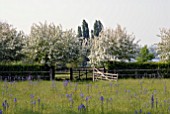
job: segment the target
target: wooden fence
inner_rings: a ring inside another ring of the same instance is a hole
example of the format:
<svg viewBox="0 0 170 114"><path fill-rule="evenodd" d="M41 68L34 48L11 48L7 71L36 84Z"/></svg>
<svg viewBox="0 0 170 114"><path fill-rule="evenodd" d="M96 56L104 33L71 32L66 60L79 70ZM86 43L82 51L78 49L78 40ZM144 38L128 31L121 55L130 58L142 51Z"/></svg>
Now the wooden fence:
<svg viewBox="0 0 170 114"><path fill-rule="evenodd" d="M23 80L32 79L30 80L38 79L53 80L55 77L55 71L52 69L47 70L49 71L0 71L0 80L7 80L11 81L18 80Z"/></svg>
<svg viewBox="0 0 170 114"><path fill-rule="evenodd" d="M74 79L79 80L83 79L88 80L92 80L93 76L93 68L87 67L89 68L83 67L79 68L73 68L71 73L69 69L62 69L54 71L55 70L51 69L47 71L0 71L0 80L6 80L4 79L11 80L25 80L29 77L30 79L30 75L32 79L42 79L51 80L55 79L55 74L57 78L57 73L63 74L68 76L72 75ZM106 70L103 68L98 68L98 70L104 73L108 73L117 74L119 75L119 78L140 78L144 77L149 78L170 78L170 69L120 69Z"/></svg>
<svg viewBox="0 0 170 114"><path fill-rule="evenodd" d="M106 70L103 68L99 68L98 70L104 73L108 73L117 74L119 75L119 78L144 78L142 77L151 78L170 78L170 69L120 69ZM68 75L69 75L73 75L74 79L79 79L77 80L81 79L92 80L93 76L93 68L87 67L89 68L73 68L71 73L73 74L70 74L70 72L69 70L66 71ZM57 70L56 72L58 72Z"/></svg>

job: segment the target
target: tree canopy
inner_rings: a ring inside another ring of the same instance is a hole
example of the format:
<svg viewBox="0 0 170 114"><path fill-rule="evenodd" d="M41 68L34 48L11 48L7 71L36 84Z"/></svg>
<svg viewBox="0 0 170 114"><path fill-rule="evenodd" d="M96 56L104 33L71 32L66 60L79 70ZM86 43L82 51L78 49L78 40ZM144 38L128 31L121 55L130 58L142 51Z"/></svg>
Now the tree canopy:
<svg viewBox="0 0 170 114"><path fill-rule="evenodd" d="M98 37L100 32L102 31L103 27L103 26L100 20L96 20L94 24L94 36Z"/></svg>
<svg viewBox="0 0 170 114"><path fill-rule="evenodd" d="M135 42L135 37L132 35L127 33L125 28L121 29L123 28L119 25L115 28L117 29L107 29L101 32L100 36L93 39L92 38L91 52L89 56L91 64L96 65L96 64L100 64L103 61L108 61L112 60L117 61L123 61L128 60L129 62L131 58L135 58L136 53L137 53L138 42L139 41Z"/></svg>
<svg viewBox="0 0 170 114"><path fill-rule="evenodd" d="M69 30L63 31L61 26L55 26L52 22L51 24L47 24L47 22L43 23L35 24L31 27L31 32L28 39L23 51L30 61L31 60L36 61L40 63L45 64L49 66L57 64L61 64L63 65L75 63L77 62L79 58L79 54L80 50L78 39L76 37L75 33L71 30Z"/></svg>
<svg viewBox="0 0 170 114"><path fill-rule="evenodd" d="M21 31L17 32L17 30L11 25L5 22L0 22L0 57L1 61L17 61L21 60L23 56L20 52L23 46L24 46L24 42L25 36L23 32Z"/></svg>
<svg viewBox="0 0 170 114"><path fill-rule="evenodd" d="M158 35L157 36L161 38L161 41L157 44L158 46L157 50L158 52L158 56L160 57L161 61L167 62L170 61L170 29L163 28L161 29L160 30L160 34Z"/></svg>
<svg viewBox="0 0 170 114"><path fill-rule="evenodd" d="M82 28L83 38L89 38L89 31L88 24L84 19L82 23Z"/></svg>
<svg viewBox="0 0 170 114"><path fill-rule="evenodd" d="M146 62L153 59L154 58L154 54L149 52L149 48L148 50L147 45L145 45L145 46L141 48L139 54L137 58L137 62Z"/></svg>
<svg viewBox="0 0 170 114"><path fill-rule="evenodd" d="M82 31L80 26L78 26L78 32L77 37L82 37Z"/></svg>

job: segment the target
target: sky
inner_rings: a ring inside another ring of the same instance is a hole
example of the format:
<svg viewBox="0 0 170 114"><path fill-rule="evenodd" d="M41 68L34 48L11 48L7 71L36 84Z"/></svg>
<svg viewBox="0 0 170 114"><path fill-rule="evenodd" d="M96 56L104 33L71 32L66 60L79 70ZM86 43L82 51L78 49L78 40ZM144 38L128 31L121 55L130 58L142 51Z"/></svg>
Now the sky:
<svg viewBox="0 0 170 114"><path fill-rule="evenodd" d="M0 0L0 22L6 22L12 25L19 30L23 30L27 34L29 34L32 24L42 22L43 24L46 20L49 23L53 23L57 25L62 25L63 29L71 29L71 28L77 32L77 26L82 26L82 20L85 19L88 24L90 29L93 29L93 27L95 20L100 20L104 26L104 28L109 28L114 29L118 24L125 28L129 34L135 34L136 40L140 40L139 45L152 45L161 41L161 39L157 36L160 32L160 28L170 28L170 0Z"/></svg>

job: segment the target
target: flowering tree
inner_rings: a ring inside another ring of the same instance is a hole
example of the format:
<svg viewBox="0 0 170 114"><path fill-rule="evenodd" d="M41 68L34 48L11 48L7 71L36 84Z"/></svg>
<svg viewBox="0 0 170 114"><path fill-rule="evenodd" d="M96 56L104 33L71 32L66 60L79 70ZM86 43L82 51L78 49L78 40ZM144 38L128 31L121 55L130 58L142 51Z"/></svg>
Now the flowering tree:
<svg viewBox="0 0 170 114"><path fill-rule="evenodd" d="M27 56L29 59L30 60L36 61L40 63L45 64L49 66L52 66L57 64L64 65L68 64L69 67L72 67L74 62L76 64L79 59L79 43L76 37L75 38L75 33L71 30L63 31L61 26L55 26L53 23L49 24L48 25L46 21L43 25L43 23L35 24L31 27L31 32L24 48L23 51Z"/></svg>
<svg viewBox="0 0 170 114"><path fill-rule="evenodd" d="M91 39L92 44L91 47L91 52L89 56L91 64L96 65L100 64L102 61L115 60L123 61L128 60L129 62L131 58L135 58L136 56L138 44L138 40L136 43L135 41L135 37L132 35L130 35L127 33L125 27L123 30L119 24L115 30L111 29L106 29L106 30L101 32L99 36L100 37L96 37L93 39Z"/></svg>
<svg viewBox="0 0 170 114"><path fill-rule="evenodd" d="M25 37L23 32L17 32L17 31L13 26L8 24L9 23L1 22L0 23L0 57L1 61L14 61L21 60L23 56L20 52L24 44L24 37Z"/></svg>
<svg viewBox="0 0 170 114"><path fill-rule="evenodd" d="M168 62L166 61L170 61L170 29L167 29L164 28L160 29L160 35L157 36L161 38L161 42L160 42L156 45L158 45L157 52L158 50L158 56L160 57L161 61Z"/></svg>

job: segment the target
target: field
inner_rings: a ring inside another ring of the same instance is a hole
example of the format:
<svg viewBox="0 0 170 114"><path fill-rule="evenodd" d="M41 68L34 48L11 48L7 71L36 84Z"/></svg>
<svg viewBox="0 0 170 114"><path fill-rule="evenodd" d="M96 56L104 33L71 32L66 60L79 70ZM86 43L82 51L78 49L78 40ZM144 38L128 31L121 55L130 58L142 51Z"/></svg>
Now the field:
<svg viewBox="0 0 170 114"><path fill-rule="evenodd" d="M3 111L3 114L78 114L82 113L95 114L160 114L166 114L170 113L170 79L119 79L121 80L111 82L107 81L98 81L94 82L90 81L85 82L83 81L76 82L62 81L41 81L43 80L35 81L30 81L32 80L26 81L12 82L2 81L0 83L0 103L3 105L0 105L0 110Z"/></svg>

